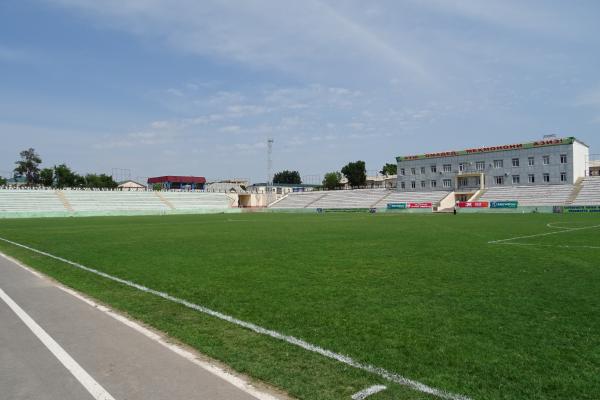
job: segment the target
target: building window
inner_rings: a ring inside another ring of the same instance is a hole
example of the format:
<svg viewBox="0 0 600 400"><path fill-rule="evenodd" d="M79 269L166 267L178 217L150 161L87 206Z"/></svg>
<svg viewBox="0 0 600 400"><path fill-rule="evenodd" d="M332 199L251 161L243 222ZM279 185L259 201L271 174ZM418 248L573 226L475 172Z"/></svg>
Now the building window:
<svg viewBox="0 0 600 400"><path fill-rule="evenodd" d="M420 182L421 188L425 188L426 186L426 181L422 181Z"/></svg>
<svg viewBox="0 0 600 400"><path fill-rule="evenodd" d="M529 174L528 177L528 182L531 183L535 183L535 175L533 174Z"/></svg>
<svg viewBox="0 0 600 400"><path fill-rule="evenodd" d="M562 164L566 164L567 162L567 155L565 154L561 154L560 157L560 163Z"/></svg>
<svg viewBox="0 0 600 400"><path fill-rule="evenodd" d="M485 169L485 162L483 161L477 161L476 164L476 170L479 171L484 171Z"/></svg>
<svg viewBox="0 0 600 400"><path fill-rule="evenodd" d="M420 168L421 174L425 174L426 172L426 168L424 167L422 167Z"/></svg>
<svg viewBox="0 0 600 400"><path fill-rule="evenodd" d="M513 175L512 178L512 183L515 184L519 184L520 182L520 176L518 175Z"/></svg>
<svg viewBox="0 0 600 400"><path fill-rule="evenodd" d="M560 178L561 182L566 182L567 180L567 174L564 172L563 171L560 175Z"/></svg>
<svg viewBox="0 0 600 400"><path fill-rule="evenodd" d="M443 167L443 172L451 172L451 164L444 164Z"/></svg>
<svg viewBox="0 0 600 400"><path fill-rule="evenodd" d="M495 179L495 183L498 185L503 185L504 183L504 176L495 176L494 179Z"/></svg>
<svg viewBox="0 0 600 400"><path fill-rule="evenodd" d="M460 172L464 172L466 168L466 167L465 163L459 163L459 170Z"/></svg>
<svg viewBox="0 0 600 400"><path fill-rule="evenodd" d="M503 160L494 160L494 168L503 168Z"/></svg>
<svg viewBox="0 0 600 400"><path fill-rule="evenodd" d="M437 185L437 181L435 180L431 180L430 182L430 186L433 188L435 188Z"/></svg>
<svg viewBox="0 0 600 400"><path fill-rule="evenodd" d="M436 173L437 172L437 168L436 165L432 165L430 166L431 170L432 173Z"/></svg>
<svg viewBox="0 0 600 400"><path fill-rule="evenodd" d="M518 167L520 166L520 162L519 158L513 158L512 161L512 166L514 167Z"/></svg>
<svg viewBox="0 0 600 400"><path fill-rule="evenodd" d="M411 181L411 188L414 189L416 188L416 181Z"/></svg>
<svg viewBox="0 0 600 400"><path fill-rule="evenodd" d="M401 182L401 189L405 189L405 182Z"/></svg>
<svg viewBox="0 0 600 400"><path fill-rule="evenodd" d="M406 169L402 168L400 170L400 175L404 176L405 174L405 170Z"/></svg>
<svg viewBox="0 0 600 400"><path fill-rule="evenodd" d="M550 182L550 175L548 173L544 173L543 176L543 182L548 183Z"/></svg>
<svg viewBox="0 0 600 400"><path fill-rule="evenodd" d="M549 165L550 163L550 157L549 155L545 155L544 157L543 155L543 165Z"/></svg>
<svg viewBox="0 0 600 400"><path fill-rule="evenodd" d="M412 175L416 175L416 168L412 167L414 168L411 168L411 173Z"/></svg>
<svg viewBox="0 0 600 400"><path fill-rule="evenodd" d="M451 181L451 179L444 179L443 182L443 187L448 188L450 188L452 186Z"/></svg>
<svg viewBox="0 0 600 400"><path fill-rule="evenodd" d="M534 166L535 164L534 157L528 157L528 165L530 166Z"/></svg>

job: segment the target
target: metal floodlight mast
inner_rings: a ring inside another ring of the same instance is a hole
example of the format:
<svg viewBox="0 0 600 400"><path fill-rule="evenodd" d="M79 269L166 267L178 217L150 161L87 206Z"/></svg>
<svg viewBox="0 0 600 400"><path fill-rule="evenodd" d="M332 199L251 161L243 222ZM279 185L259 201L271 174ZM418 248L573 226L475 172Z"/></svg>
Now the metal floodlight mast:
<svg viewBox="0 0 600 400"><path fill-rule="evenodd" d="M267 141L267 180L266 184L267 198L267 206L271 202L273 181L272 183L273 176L272 171L272 148L274 140L270 137Z"/></svg>
<svg viewBox="0 0 600 400"><path fill-rule="evenodd" d="M268 186L272 186L272 177L273 179L272 170L272 148L274 140L270 137L267 142L268 146L267 153L268 151L267 158L267 174L268 172L267 178L267 182Z"/></svg>

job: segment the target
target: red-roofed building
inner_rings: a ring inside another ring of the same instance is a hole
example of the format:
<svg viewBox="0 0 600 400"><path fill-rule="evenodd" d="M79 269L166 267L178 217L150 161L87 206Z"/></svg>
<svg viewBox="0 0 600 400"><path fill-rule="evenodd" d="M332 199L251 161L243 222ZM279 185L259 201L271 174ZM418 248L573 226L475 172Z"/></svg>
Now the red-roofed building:
<svg viewBox="0 0 600 400"><path fill-rule="evenodd" d="M172 189L189 189L193 190L198 189L204 189L206 181L205 177L189 176L161 176L159 177L154 177L148 178L147 182L149 186L151 185L160 184L163 188L167 190Z"/></svg>

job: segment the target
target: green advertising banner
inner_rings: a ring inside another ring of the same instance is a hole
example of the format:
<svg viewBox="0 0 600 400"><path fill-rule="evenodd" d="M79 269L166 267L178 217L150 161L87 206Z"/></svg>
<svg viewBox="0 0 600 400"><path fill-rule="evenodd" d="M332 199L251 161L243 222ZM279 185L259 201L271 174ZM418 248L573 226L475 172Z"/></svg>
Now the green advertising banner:
<svg viewBox="0 0 600 400"><path fill-rule="evenodd" d="M390 209L406 209L407 207L406 203L387 203L387 208Z"/></svg>
<svg viewBox="0 0 600 400"><path fill-rule="evenodd" d="M318 208L315 210L319 213L336 213L340 212L349 213L357 213L372 212L370 208Z"/></svg>
<svg viewBox="0 0 600 400"><path fill-rule="evenodd" d="M490 208L517 208L518 206L518 201L492 201L488 204L490 204Z"/></svg>

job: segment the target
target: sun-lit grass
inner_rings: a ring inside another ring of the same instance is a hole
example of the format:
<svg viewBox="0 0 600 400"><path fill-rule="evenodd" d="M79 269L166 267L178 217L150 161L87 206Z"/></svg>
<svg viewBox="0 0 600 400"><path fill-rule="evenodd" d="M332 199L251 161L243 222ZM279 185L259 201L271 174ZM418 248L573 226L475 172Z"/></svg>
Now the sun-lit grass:
<svg viewBox="0 0 600 400"><path fill-rule="evenodd" d="M600 225L600 215L470 215L268 214L58 219L0 220L0 236L80 263L318 345L435 387L479 399L597 399L600 391L600 253L600 227L518 240L528 245L492 245L488 241L555 231L555 226L576 227ZM281 342L248 331L0 241L0 250L16 257L60 281L132 315L244 373L273 384L301 399L342 399L367 386L381 382L390 388L368 399L422 399L432 398Z"/></svg>

